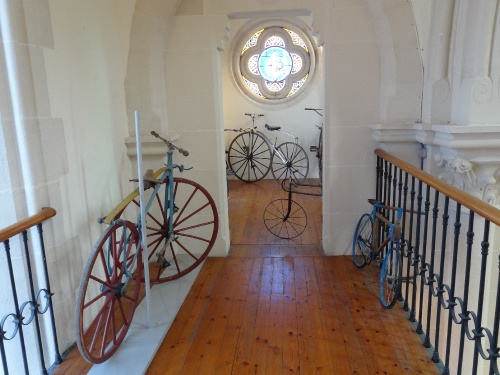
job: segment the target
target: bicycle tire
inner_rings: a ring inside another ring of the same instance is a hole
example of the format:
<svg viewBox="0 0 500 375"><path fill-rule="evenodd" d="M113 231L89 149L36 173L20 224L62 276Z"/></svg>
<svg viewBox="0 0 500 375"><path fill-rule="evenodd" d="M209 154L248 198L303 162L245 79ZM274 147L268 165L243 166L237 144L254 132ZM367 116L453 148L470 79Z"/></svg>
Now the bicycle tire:
<svg viewBox="0 0 500 375"><path fill-rule="evenodd" d="M264 178L268 173L271 167L271 149L267 140L259 133L251 131L247 131L240 134L233 139L229 145L227 158L231 170L237 178L245 182L255 182Z"/></svg>
<svg viewBox="0 0 500 375"><path fill-rule="evenodd" d="M146 236L149 265L149 279L152 284L162 283L177 279L192 271L207 257L215 242L218 230L218 213L213 199L205 188L193 181L182 178L174 177L173 189L174 195L174 202L173 233L169 234L168 229L170 217L165 200L165 190L169 186L166 178L156 192L156 196L151 199L154 189L145 190L144 202L152 202L146 216ZM121 216L130 220L131 217L138 217L139 209L139 192L122 211Z"/></svg>
<svg viewBox="0 0 500 375"><path fill-rule="evenodd" d="M309 170L309 160L307 154L301 145L292 142L284 142L278 146L273 154L271 166L271 169L273 176L278 182L284 180L290 180L294 183L301 185L307 177ZM281 155L285 159L281 160Z"/></svg>
<svg viewBox="0 0 500 375"><path fill-rule="evenodd" d="M393 307L401 293L402 275L402 259L400 249L396 247L387 253L382 265L380 275L380 299L382 306L388 309Z"/></svg>
<svg viewBox="0 0 500 375"><path fill-rule="evenodd" d="M113 355L122 343L129 328L138 303L141 284L142 262L142 251L139 245L139 235L133 223L129 221L120 221L108 226L94 246L83 273L77 297L75 315L76 342L82 356L87 361L91 363L102 363ZM125 287L128 272L130 272L130 279Z"/></svg>
<svg viewBox="0 0 500 375"><path fill-rule="evenodd" d="M274 235L283 239L291 239L297 237L304 232L307 225L307 216L303 208L295 201L291 200L290 212L288 214L288 209L289 199L277 199L269 203L264 212L263 218L266 228Z"/></svg>
<svg viewBox="0 0 500 375"><path fill-rule="evenodd" d="M353 262L358 268L362 268L366 266L369 262L366 258L367 256L371 257L371 254L373 250L372 244L373 226L373 222L370 214L364 213L360 218L357 223L353 238L352 248L352 252Z"/></svg>

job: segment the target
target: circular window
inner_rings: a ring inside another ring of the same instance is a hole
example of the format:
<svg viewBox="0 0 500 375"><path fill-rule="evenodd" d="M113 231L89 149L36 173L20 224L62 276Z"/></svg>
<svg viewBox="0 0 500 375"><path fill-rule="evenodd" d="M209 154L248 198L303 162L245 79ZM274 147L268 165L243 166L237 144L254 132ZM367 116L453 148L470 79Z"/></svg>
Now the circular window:
<svg viewBox="0 0 500 375"><path fill-rule="evenodd" d="M282 21L279 27L277 21L270 26L253 27L251 31L246 32L239 38L239 42L235 46L233 64L233 71L237 84L247 96L260 102L285 101L297 96L307 85L311 81L315 64L315 51L309 38L304 32L293 25L284 25ZM269 20L266 24L270 24Z"/></svg>

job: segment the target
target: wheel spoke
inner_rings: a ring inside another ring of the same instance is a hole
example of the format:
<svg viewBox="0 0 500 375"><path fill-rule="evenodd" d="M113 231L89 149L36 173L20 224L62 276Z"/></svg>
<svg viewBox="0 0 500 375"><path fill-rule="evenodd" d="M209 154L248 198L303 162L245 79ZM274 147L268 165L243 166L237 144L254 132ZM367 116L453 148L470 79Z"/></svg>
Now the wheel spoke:
<svg viewBox="0 0 500 375"><path fill-rule="evenodd" d="M264 222L267 228L271 233L280 238L287 239L294 238L300 235L305 229L307 225L307 218L304 210L298 203L292 200L284 199L279 199L270 203L266 208L264 212Z"/></svg>
<svg viewBox="0 0 500 375"><path fill-rule="evenodd" d="M271 160L271 153L267 142L260 134L253 132L243 132L233 139L228 150L228 160L230 168L238 179L248 182L258 181L266 176L270 168Z"/></svg>
<svg viewBox="0 0 500 375"><path fill-rule="evenodd" d="M162 184L156 191L148 190L148 201L152 202L148 212L148 220L146 224L147 232L146 238L149 263L149 275L151 283L160 283L179 278L193 269L204 260L214 245L218 229L218 216L214 201L203 187L195 182L181 178L174 178L173 182L174 212L170 212L167 206L169 194L165 191L170 188L168 184ZM251 167L242 159L238 166L243 170ZM127 297L122 295L122 300L127 302L124 306L129 306ZM122 215L132 215L125 209ZM150 194L156 194L163 199L158 199ZM172 228L169 230L169 220L172 220ZM171 238L168 248L163 247ZM239 155L242 153L237 151L234 155ZM259 148L259 141L254 145ZM234 159L232 165L233 169L235 164ZM261 172L256 168L257 174ZM240 146L235 146L238 151ZM167 197L166 201L163 197Z"/></svg>

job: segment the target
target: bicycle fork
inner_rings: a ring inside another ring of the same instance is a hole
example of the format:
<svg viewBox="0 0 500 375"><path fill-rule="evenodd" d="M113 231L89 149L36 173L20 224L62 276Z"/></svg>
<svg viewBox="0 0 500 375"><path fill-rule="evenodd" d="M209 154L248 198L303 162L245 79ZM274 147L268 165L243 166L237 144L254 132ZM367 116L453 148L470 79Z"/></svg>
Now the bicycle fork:
<svg viewBox="0 0 500 375"><path fill-rule="evenodd" d="M164 200L166 209L164 213L164 228L163 237L165 238L165 242L159 251L155 253L156 257L155 261L163 270L171 265L165 256L168 247L172 246L172 244L177 238L174 233L173 228L174 213L177 212L177 208L174 203L174 190L173 170L176 166L173 165L172 156L173 153L170 149L167 155L167 182L165 188L165 193Z"/></svg>
<svg viewBox="0 0 500 375"><path fill-rule="evenodd" d="M283 222L287 221L289 217L291 212L292 194L291 186L290 185L290 189L288 192L288 198L287 209L286 213L283 218Z"/></svg>

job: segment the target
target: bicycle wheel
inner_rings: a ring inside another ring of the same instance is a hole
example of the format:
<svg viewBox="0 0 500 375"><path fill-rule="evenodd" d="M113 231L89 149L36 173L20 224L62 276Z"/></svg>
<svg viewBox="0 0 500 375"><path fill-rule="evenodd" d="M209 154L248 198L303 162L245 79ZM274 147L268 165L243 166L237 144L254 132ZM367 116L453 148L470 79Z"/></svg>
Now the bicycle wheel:
<svg viewBox="0 0 500 375"><path fill-rule="evenodd" d="M76 341L83 358L92 363L100 363L110 358L123 341L130 326L135 309L138 303L141 284L142 254L139 244L139 236L134 224L128 221L121 221L109 226L101 236L94 247L84 270L77 298L75 314Z"/></svg>
<svg viewBox="0 0 500 375"><path fill-rule="evenodd" d="M268 174L271 164L271 151L267 140L260 134L253 132L243 132L233 139L229 146L228 153L228 160L230 168L238 179L247 182L255 182L261 180Z"/></svg>
<svg viewBox="0 0 500 375"><path fill-rule="evenodd" d="M393 307L399 296L401 291L402 275L402 259L399 248L394 248L393 250L388 252L383 262L380 275L380 300L383 306L388 309Z"/></svg>
<svg viewBox="0 0 500 375"><path fill-rule="evenodd" d="M152 202L146 214L146 236L149 264L149 277L151 283L162 283L179 278L196 268L206 257L214 245L218 229L218 214L214 201L205 188L193 181L182 178L174 178L173 188L174 200L174 210L173 217L169 211L165 191L169 187L168 183L162 183L155 196L152 196L154 189L146 189L144 197L145 204ZM139 210L139 195L125 208L121 217L137 217ZM173 232L169 233L169 221L172 217L173 223Z"/></svg>
<svg viewBox="0 0 500 375"><path fill-rule="evenodd" d="M365 267L369 262L367 258L371 257L372 247L372 243L373 223L370 214L364 213L360 218L357 224L355 232L353 238L352 251L353 261L355 265L359 268Z"/></svg>
<svg viewBox="0 0 500 375"><path fill-rule="evenodd" d="M297 184L302 184L307 176L309 169L309 162L308 157L304 149L299 145L293 142L284 142L277 147L273 155L271 167L272 173L275 179L279 181L284 179L288 180L292 179L293 182Z"/></svg>
<svg viewBox="0 0 500 375"><path fill-rule="evenodd" d="M271 202L266 208L264 212L264 222L267 229L274 235L283 239L290 239L299 236L305 229L307 225L307 217L303 208L296 201L285 199L278 199ZM290 211L288 207L290 201Z"/></svg>

